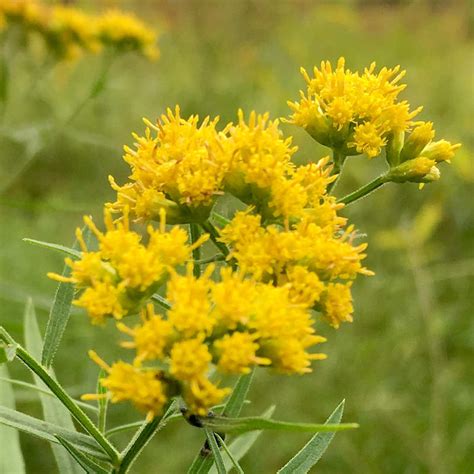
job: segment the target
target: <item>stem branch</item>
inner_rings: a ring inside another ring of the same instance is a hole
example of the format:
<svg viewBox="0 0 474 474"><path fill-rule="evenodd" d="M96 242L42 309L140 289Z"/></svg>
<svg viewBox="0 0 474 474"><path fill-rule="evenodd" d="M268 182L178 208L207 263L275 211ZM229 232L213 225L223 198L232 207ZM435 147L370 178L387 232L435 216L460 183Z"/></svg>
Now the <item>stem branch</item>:
<svg viewBox="0 0 474 474"><path fill-rule="evenodd" d="M387 175L382 175L353 192L341 198L337 201L338 203L349 204L358 200L366 196L374 191L381 186L388 182Z"/></svg>

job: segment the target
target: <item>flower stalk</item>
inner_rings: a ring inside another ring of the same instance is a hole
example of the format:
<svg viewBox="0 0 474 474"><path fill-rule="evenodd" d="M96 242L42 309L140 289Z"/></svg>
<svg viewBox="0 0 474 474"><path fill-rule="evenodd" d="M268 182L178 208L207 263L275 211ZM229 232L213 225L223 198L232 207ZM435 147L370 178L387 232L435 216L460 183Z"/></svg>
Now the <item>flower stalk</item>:
<svg viewBox="0 0 474 474"><path fill-rule="evenodd" d="M384 174L376 178L370 182L353 192L341 198L336 202L341 203L346 205L357 201L371 193L388 182L389 182L388 176Z"/></svg>

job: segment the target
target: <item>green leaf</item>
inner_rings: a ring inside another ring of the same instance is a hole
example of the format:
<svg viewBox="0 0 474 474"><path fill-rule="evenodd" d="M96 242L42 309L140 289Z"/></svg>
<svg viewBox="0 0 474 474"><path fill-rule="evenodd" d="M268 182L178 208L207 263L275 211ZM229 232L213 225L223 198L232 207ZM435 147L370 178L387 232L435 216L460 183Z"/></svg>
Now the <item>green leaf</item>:
<svg viewBox="0 0 474 474"><path fill-rule="evenodd" d="M229 448L230 452L236 461L240 461L247 453L262 433L264 431L260 430L258 431L254 431L248 432L239 436L230 443ZM272 406L264 412L261 416L265 418L270 418L275 410L275 406ZM232 461L225 459L225 466L228 472L232 467ZM211 474L216 474L217 472L214 465L209 472Z"/></svg>
<svg viewBox="0 0 474 474"><path fill-rule="evenodd" d="M56 436L60 436L70 442L77 448L86 453L90 454L98 459L107 461L109 458L98 445L92 437L76 432L71 431L61 427L30 416L14 410L0 406L0 423L17 429L31 435L35 436L53 443L59 443ZM70 471L61 471L65 473Z"/></svg>
<svg viewBox="0 0 474 474"><path fill-rule="evenodd" d="M36 317L32 300L28 299L26 306L24 318L25 344L26 348L34 358L38 358L41 354L43 346L42 340ZM75 427L68 411L57 399L40 393L40 399L45 421L65 428L71 431L75 431ZM62 447L53 445L52 447L54 456L58 466L59 472L75 473L79 474L82 473L81 469L76 465ZM34 381L39 388L48 389L38 376L34 374Z"/></svg>
<svg viewBox="0 0 474 474"><path fill-rule="evenodd" d="M47 369L51 366L67 325L70 315L72 303L74 295L74 285L66 282L60 282L57 288L47 325L45 335L45 340L41 356L42 363ZM86 226L83 230L83 236L86 244L90 237L90 231ZM69 276L71 270L66 264L63 271L63 276ZM79 242L76 240L73 245L75 253L79 247Z"/></svg>
<svg viewBox="0 0 474 474"><path fill-rule="evenodd" d="M103 433L106 431L107 411L108 407L108 397L98 398L98 421L97 425L100 431ZM97 394L102 395L106 394L107 390L101 383L101 378L105 376L105 370L101 369L98 376L97 383Z"/></svg>
<svg viewBox="0 0 474 474"><path fill-rule="evenodd" d="M189 474L207 474L212 467L214 463L213 457L208 454L204 454L202 449L198 454L193 461L192 465L190 467L187 472Z"/></svg>
<svg viewBox="0 0 474 474"><path fill-rule="evenodd" d="M28 238L23 238L23 241L30 244L58 251L72 257L79 258L81 257L81 252L77 250L58 244L51 243L37 240Z"/></svg>
<svg viewBox="0 0 474 474"><path fill-rule="evenodd" d="M6 362L10 362L15 358L16 354L17 344L7 344L3 342L0 342L0 364L2 364Z"/></svg>
<svg viewBox="0 0 474 474"><path fill-rule="evenodd" d="M0 441L1 451L8 454L8 456L0 456L0 473L19 474L25 474L25 466L21 449L18 431L5 426L0 426ZM15 401L13 389L9 383L3 379L8 379L8 370L5 364L0 367L0 375L2 376L2 380L0 380L0 405L11 409L15 409Z"/></svg>
<svg viewBox="0 0 474 474"><path fill-rule="evenodd" d="M305 474L317 463L324 453L334 437L335 433L333 431L328 433L318 433L312 437L306 445L284 466L278 471L278 474ZM326 421L327 425L340 423L343 414L345 401L343 400L333 412Z"/></svg>
<svg viewBox="0 0 474 474"><path fill-rule="evenodd" d="M87 456L77 449L70 443L66 440L59 436L55 436L58 440L70 454L77 463L84 469L86 473L97 474L107 474L108 472L100 466L94 462Z"/></svg>
<svg viewBox="0 0 474 474"><path fill-rule="evenodd" d="M165 309L169 310L170 308L171 310L171 304L163 297L157 293L156 293L151 296L151 298L152 300Z"/></svg>
<svg viewBox="0 0 474 474"><path fill-rule="evenodd" d="M242 468L235 457L234 457L232 453L224 441L223 437L222 439L216 432L215 436L226 453L228 458L239 474L244 474L244 472ZM227 469L223 472L227 472Z"/></svg>
<svg viewBox="0 0 474 474"><path fill-rule="evenodd" d="M42 388L37 386L37 385L22 381L21 380L2 377L0 375L0 381L8 382L13 385L15 385L44 394L48 396L55 397L54 393L47 389ZM83 408L96 412L98 412L98 408L93 405L77 400L73 399L75 403Z"/></svg>
<svg viewBox="0 0 474 474"><path fill-rule="evenodd" d="M232 393L226 403L222 412L223 416L235 417L239 416L242 408L245 403L247 394L255 372L255 368L251 373L240 376L235 385ZM188 471L188 474L206 474L213 466L213 459L211 456L203 454L202 449L196 456L191 466Z"/></svg>
<svg viewBox="0 0 474 474"><path fill-rule="evenodd" d="M238 417L241 411L254 376L255 370L254 368L250 373L240 376L222 412L222 416L231 417Z"/></svg>
<svg viewBox="0 0 474 474"><path fill-rule="evenodd" d="M229 418L218 416L213 417L201 417L200 420L205 426L217 432L234 433L242 433L255 430L274 430L292 432L332 432L358 428L359 425L355 423L335 424L326 424L296 423L272 420L261 417Z"/></svg>
<svg viewBox="0 0 474 474"><path fill-rule="evenodd" d="M225 467L224 462L221 455L220 450L213 432L204 426L204 428L209 445L210 445L213 456L218 474L226 474L226 470Z"/></svg>

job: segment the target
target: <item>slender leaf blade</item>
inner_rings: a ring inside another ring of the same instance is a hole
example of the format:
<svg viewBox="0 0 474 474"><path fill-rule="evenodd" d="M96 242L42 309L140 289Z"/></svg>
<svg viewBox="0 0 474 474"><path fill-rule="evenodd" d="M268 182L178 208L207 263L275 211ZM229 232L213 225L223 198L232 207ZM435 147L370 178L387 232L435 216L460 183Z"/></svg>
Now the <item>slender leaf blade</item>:
<svg viewBox="0 0 474 474"><path fill-rule="evenodd" d="M221 437L217 434L215 434L220 443L220 444L226 453L228 458L231 462L233 466L238 472L240 474L244 474L244 472L238 461L233 455L229 448ZM225 472L227 472L227 468L225 468Z"/></svg>
<svg viewBox="0 0 474 474"><path fill-rule="evenodd" d="M274 430L292 432L332 432L358 428L358 424L354 423L334 424L326 424L298 423L281 421L266 419L262 417L230 418L216 416L214 417L206 417L200 418L203 425L214 431L229 433L242 433L255 430Z"/></svg>
<svg viewBox="0 0 474 474"><path fill-rule="evenodd" d="M233 456L236 461L240 461L244 457L254 444L263 432L262 429L258 431L253 431L245 433L239 436L235 439L229 444L229 449ZM271 417L275 410L275 406L273 405L266 410L261 416L265 418L271 418ZM225 466L228 472L232 468L232 464L231 460L225 459ZM213 465L209 472L211 474L217 474L215 467Z"/></svg>
<svg viewBox="0 0 474 474"><path fill-rule="evenodd" d="M39 395L45 421L65 428L71 431L75 431L75 427L68 411L57 399L40 392ZM41 355L43 344L35 313L33 304L31 299L28 299L25 311L24 320L25 342L26 349L36 358ZM52 450L58 466L59 471L74 474L81 474L82 471L61 446L52 445ZM48 390L46 386L37 375L33 375L36 386L40 388Z"/></svg>
<svg viewBox="0 0 474 474"><path fill-rule="evenodd" d="M4 426L0 426L0 444L3 452L8 453L8 456L0 456L0 472L4 473L19 474L25 474L25 466L20 444L19 434L17 430ZM13 390L10 384L4 379L8 379L8 370L6 365L0 365L0 375L2 376L2 380L0 380L0 405L11 409L15 409L15 399Z"/></svg>
<svg viewBox="0 0 474 474"><path fill-rule="evenodd" d="M62 253L75 258L81 258L81 252L73 248L72 248L58 244L47 242L29 238L23 238L23 241L27 243L45 248L61 252Z"/></svg>
<svg viewBox="0 0 474 474"><path fill-rule="evenodd" d="M223 409L222 414L224 416L229 416L238 417L245 402L248 391L254 375L255 369L250 373L240 376L232 392ZM214 464L212 456L205 454L202 449L196 456L188 471L188 474L207 474Z"/></svg>
<svg viewBox="0 0 474 474"><path fill-rule="evenodd" d="M73 284L61 281L58 285L49 317L45 334L45 341L41 356L41 362L47 369L51 366L69 320L74 293L74 288ZM90 231L86 226L83 230L83 236L86 243L90 238ZM63 271L63 276L69 276L71 270L66 264ZM73 250L80 256L80 252L78 252L79 242L76 240L73 245Z"/></svg>
<svg viewBox="0 0 474 474"><path fill-rule="evenodd" d="M213 432L205 427L204 429L206 434L207 440L210 446L218 474L226 474L226 471L223 459L222 458L220 450Z"/></svg>
<svg viewBox="0 0 474 474"><path fill-rule="evenodd" d="M108 474L108 472L100 466L94 462L87 456L76 448L73 445L63 438L59 436L55 436L58 440L69 453L78 464L84 469L86 473L97 474Z"/></svg>
<svg viewBox="0 0 474 474"><path fill-rule="evenodd" d="M238 380L222 412L222 416L231 417L237 417L239 416L243 406L255 373L255 368L249 374L241 375Z"/></svg>
<svg viewBox="0 0 474 474"><path fill-rule="evenodd" d="M326 433L316 433L301 450L284 466L278 471L278 474L305 474L318 462L328 447L335 435L335 432L330 432ZM345 401L343 400L328 418L325 424L329 424L340 423L343 414Z"/></svg>
<svg viewBox="0 0 474 474"><path fill-rule="evenodd" d="M108 461L109 457L102 450L97 444L93 438L87 435L69 430L45 421L35 418L12 409L0 406L0 423L53 443L60 443L55 436L60 436L68 441L80 450L93 456L98 459Z"/></svg>

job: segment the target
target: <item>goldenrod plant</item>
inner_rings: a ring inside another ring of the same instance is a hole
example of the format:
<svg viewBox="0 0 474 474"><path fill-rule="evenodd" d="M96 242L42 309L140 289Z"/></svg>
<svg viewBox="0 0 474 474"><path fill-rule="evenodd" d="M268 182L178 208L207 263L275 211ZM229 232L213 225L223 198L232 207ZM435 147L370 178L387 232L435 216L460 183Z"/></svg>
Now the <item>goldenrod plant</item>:
<svg viewBox="0 0 474 474"><path fill-rule="evenodd" d="M336 329L353 319L352 287L357 278L374 275L364 264L367 246L355 226L342 215L344 208L389 182L431 183L440 178L439 163L450 160L458 146L444 140L434 141L433 124L414 120L421 108L411 111L408 103L397 98L405 86L400 82L405 72L398 67L377 69L374 63L360 73L348 70L342 57L335 67L324 61L311 77L303 70L307 86L299 102L288 102L294 113L285 120L304 129L317 141L330 149L331 155L303 165L294 164L298 148L281 132L279 120L264 114L237 112L237 121L219 127L219 118L183 117L179 107L169 109L154 123L146 119L144 135L134 134L135 145L125 147L124 161L130 166L129 181L120 184L111 176L109 180L116 196L104 205L104 225L85 215L85 226L76 230L75 248L37 241L30 242L68 254L63 274L48 273L59 285L39 357L13 339L3 328L0 333L5 361L20 360L36 374L39 389L55 397L77 422L78 432L70 420L67 428L59 419L42 421L9 408L0 409L0 422L62 446L85 471L99 473L127 473L147 443L168 422L180 420L203 432L204 445L187 472L193 473L243 471L238 461L255 439L245 439L246 449L234 449L245 432L268 429L317 433L278 473L307 472L317 463L337 431L358 428L356 423L341 423L343 403L321 424L273 420L271 407L263 416L240 417L253 378L262 370L296 376L312 373L314 362L327 358L319 349L326 340L317 330L325 323ZM90 349L89 356L99 369L98 383L78 402L68 395L52 373L52 365L73 304L83 309L99 332L107 324L117 327L116 344L126 349L109 362L101 357L102 348ZM348 157L364 154L371 159L384 155L388 170L378 178L344 197L334 196L335 187ZM129 402L144 416L142 422L110 427L105 422L109 403ZM135 433L122 451L115 445L113 435L135 429ZM31 302L27 305L25 330L31 332L35 314ZM60 472L65 472L64 459L55 451ZM96 420L85 413L94 411ZM231 198L233 206L223 206Z"/></svg>

